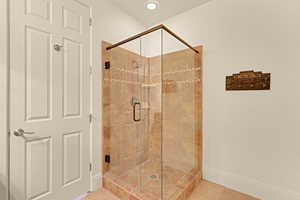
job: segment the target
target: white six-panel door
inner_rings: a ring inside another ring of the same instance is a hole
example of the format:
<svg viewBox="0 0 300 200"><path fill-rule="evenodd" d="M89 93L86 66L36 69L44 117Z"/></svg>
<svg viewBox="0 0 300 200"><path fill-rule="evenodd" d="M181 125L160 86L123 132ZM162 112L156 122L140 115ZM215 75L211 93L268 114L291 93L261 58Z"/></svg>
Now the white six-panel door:
<svg viewBox="0 0 300 200"><path fill-rule="evenodd" d="M11 146L10 151L10 191L12 200L71 200L77 196L88 191L89 187L89 90L89 44L90 40L89 23L90 12L89 7L75 0L11 0L11 63L10 108L10 142Z"/></svg>

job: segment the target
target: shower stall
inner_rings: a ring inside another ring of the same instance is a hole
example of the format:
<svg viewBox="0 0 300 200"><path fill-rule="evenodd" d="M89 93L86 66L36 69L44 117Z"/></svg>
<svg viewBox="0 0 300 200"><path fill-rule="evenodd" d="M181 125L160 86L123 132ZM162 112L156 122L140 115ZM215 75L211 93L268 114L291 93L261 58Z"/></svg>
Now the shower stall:
<svg viewBox="0 0 300 200"><path fill-rule="evenodd" d="M113 45L106 42L102 44L103 75L102 79L103 99L102 104L103 110L103 186L121 199L128 200L179 200L187 199L202 177L202 46L193 47L163 25L158 26Z"/></svg>

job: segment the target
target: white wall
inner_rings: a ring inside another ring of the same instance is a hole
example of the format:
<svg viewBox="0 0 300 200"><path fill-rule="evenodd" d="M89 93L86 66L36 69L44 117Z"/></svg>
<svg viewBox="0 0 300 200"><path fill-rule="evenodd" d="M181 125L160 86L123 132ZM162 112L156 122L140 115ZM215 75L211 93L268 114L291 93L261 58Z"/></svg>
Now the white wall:
<svg viewBox="0 0 300 200"><path fill-rule="evenodd" d="M137 33L143 31L145 27L141 23L137 22L134 18L128 15L112 4L107 0L92 0L94 7L93 11L94 19L94 34L95 38L93 42L93 52L94 50L93 65L94 69L93 74L93 113L94 117L93 130L93 136L92 140L93 146L93 176L94 176L93 180L94 190L98 187L102 176L101 174L102 168L101 160L102 152L102 126L101 109L102 105L101 101L102 77L101 70L102 72L101 59L101 42L105 41L113 43L120 41L127 38L132 35Z"/></svg>
<svg viewBox="0 0 300 200"><path fill-rule="evenodd" d="M265 200L300 200L300 194L300 94L300 11L300 2L293 0L213 0L206 4L162 22L193 45L204 45L205 50L204 65L204 157L204 175L206 179L216 182L261 198ZM259 70L272 73L272 91L257 91L225 92L225 76L249 69Z"/></svg>
<svg viewBox="0 0 300 200"><path fill-rule="evenodd" d="M7 173L7 122L6 118L7 114L7 38L7 0L1 0L0 3L0 200L6 200L7 196L7 182L8 178Z"/></svg>

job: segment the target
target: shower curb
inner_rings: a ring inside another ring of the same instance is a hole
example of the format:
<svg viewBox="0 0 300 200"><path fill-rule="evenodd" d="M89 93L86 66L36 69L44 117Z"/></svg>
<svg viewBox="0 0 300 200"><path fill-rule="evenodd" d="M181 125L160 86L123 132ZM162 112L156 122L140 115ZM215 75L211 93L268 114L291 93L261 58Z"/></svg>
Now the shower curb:
<svg viewBox="0 0 300 200"><path fill-rule="evenodd" d="M113 181L108 178L104 177L103 180L103 188L104 188L112 193L122 200L161 200L161 198L153 197L155 196L144 195L137 193L137 192L124 187ZM193 175L191 174L189 182L183 185L182 190L174 194L168 199L166 200L187 200L194 190L199 184L200 183L202 178L202 174L199 172Z"/></svg>

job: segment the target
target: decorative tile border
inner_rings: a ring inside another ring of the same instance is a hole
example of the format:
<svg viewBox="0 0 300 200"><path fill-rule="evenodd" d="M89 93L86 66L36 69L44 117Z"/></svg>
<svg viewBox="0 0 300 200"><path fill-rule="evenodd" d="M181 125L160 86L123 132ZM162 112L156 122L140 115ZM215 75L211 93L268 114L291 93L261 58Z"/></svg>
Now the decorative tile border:
<svg viewBox="0 0 300 200"><path fill-rule="evenodd" d="M127 84L140 85L140 84L144 87L156 87L161 85L161 83L145 84L142 82L129 81L114 79L104 79L104 81L114 82L123 84ZM191 84L197 82L201 82L201 80L200 79L196 79L194 80L188 80L180 81L172 80L175 81L171 83L171 82L166 81L164 84L175 84L173 83L180 84Z"/></svg>
<svg viewBox="0 0 300 200"><path fill-rule="evenodd" d="M104 81L114 82L124 84L130 84L137 85L144 84L142 82L130 81L121 80L117 79L104 79Z"/></svg>
<svg viewBox="0 0 300 200"><path fill-rule="evenodd" d="M199 67L197 68L191 68L183 70L174 71L170 72L165 72L164 75L167 75L179 73L183 73L187 72L198 71L202 69ZM151 77L156 76L161 76L161 73L157 73L153 74L150 74Z"/></svg>
<svg viewBox="0 0 300 200"><path fill-rule="evenodd" d="M136 71L127 70L122 68L111 66L111 70L114 70L127 73L136 74L144 74Z"/></svg>
<svg viewBox="0 0 300 200"><path fill-rule="evenodd" d="M164 75L174 74L179 73L183 73L187 72L198 71L202 69L199 67L194 68L196 67L193 68L189 68L181 70L173 71L169 72L165 72ZM127 73L135 74L139 74L147 76L149 75L145 75L145 73L138 72L134 71L127 70L117 67L113 67L113 65L111 69L114 70ZM155 73L151 74L150 72L150 77L155 76L161 76L161 73Z"/></svg>

